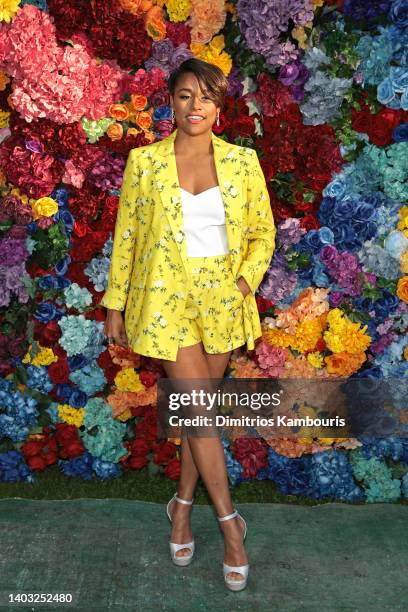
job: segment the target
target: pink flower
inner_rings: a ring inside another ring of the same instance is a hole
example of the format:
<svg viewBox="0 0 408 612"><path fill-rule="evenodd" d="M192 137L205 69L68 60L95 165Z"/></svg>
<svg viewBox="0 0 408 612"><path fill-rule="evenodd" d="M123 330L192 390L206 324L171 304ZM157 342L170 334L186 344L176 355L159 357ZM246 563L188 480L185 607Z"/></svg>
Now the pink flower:
<svg viewBox="0 0 408 612"><path fill-rule="evenodd" d="M268 377L279 377L283 371L285 363L289 353L288 349L281 347L271 345L262 340L257 346L256 351L257 362L260 367Z"/></svg>
<svg viewBox="0 0 408 612"><path fill-rule="evenodd" d="M62 178L62 181L67 184L71 184L80 189L82 186L85 179L85 176L80 169L76 168L71 160L67 160L65 163L65 172Z"/></svg>

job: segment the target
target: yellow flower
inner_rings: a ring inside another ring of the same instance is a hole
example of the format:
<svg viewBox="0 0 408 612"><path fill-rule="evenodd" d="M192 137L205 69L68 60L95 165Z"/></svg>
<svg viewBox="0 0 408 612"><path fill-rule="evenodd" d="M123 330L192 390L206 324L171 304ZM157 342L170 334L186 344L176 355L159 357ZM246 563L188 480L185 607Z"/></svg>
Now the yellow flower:
<svg viewBox="0 0 408 612"><path fill-rule="evenodd" d="M32 209L34 214L34 218L37 219L41 216L49 217L53 215L58 212L58 206L57 202L53 199L49 197L44 197L37 200L32 203Z"/></svg>
<svg viewBox="0 0 408 612"><path fill-rule="evenodd" d="M264 341L274 346L278 346L286 348L290 346L293 336L285 332L278 329L267 329L263 331L262 337Z"/></svg>
<svg viewBox="0 0 408 612"><path fill-rule="evenodd" d="M18 187L13 187L10 192L10 194L15 196L22 201L23 204L27 204L29 200L28 196L19 190Z"/></svg>
<svg viewBox="0 0 408 612"><path fill-rule="evenodd" d="M114 380L116 386L119 391L129 391L134 392L143 391L145 387L140 381L139 375L135 372L134 368L123 368L116 376Z"/></svg>
<svg viewBox="0 0 408 612"><path fill-rule="evenodd" d="M116 417L116 419L122 422L125 422L131 418L132 418L132 413L129 407L126 410Z"/></svg>
<svg viewBox="0 0 408 612"><path fill-rule="evenodd" d="M341 353L343 352L355 354L365 351L371 343L371 337L365 333L368 327L367 325L360 327L360 324L354 323L345 317L343 312L339 309L335 308L328 313L327 317L327 321L329 325L329 330L324 333L324 339L329 350L335 353Z"/></svg>
<svg viewBox="0 0 408 612"><path fill-rule="evenodd" d="M312 0L313 2L313 4L314 8L323 6L324 2L324 0Z"/></svg>
<svg viewBox="0 0 408 612"><path fill-rule="evenodd" d="M175 22L181 22L186 21L190 13L191 9L191 0L168 0L165 4L170 21Z"/></svg>
<svg viewBox="0 0 408 612"><path fill-rule="evenodd" d="M67 404L59 404L57 407L58 414L61 420L66 423L78 427L82 426L85 412L85 408L74 408Z"/></svg>
<svg viewBox="0 0 408 612"><path fill-rule="evenodd" d="M323 356L318 352L312 352L307 355L307 359L310 364L315 368L318 369L323 367Z"/></svg>
<svg viewBox="0 0 408 612"><path fill-rule="evenodd" d="M299 352L303 352L313 349L321 336L322 330L320 319L316 317L316 319L307 320L302 322L296 327L296 331L291 344L293 349Z"/></svg>
<svg viewBox="0 0 408 612"><path fill-rule="evenodd" d="M298 41L299 45L300 48L304 49L306 46L306 41L307 37L304 28L300 26L296 26L298 27L293 28L291 34L294 39Z"/></svg>
<svg viewBox="0 0 408 612"><path fill-rule="evenodd" d="M402 273L407 274L408 274L408 247L404 252L401 257L400 264L400 269Z"/></svg>
<svg viewBox="0 0 408 612"><path fill-rule="evenodd" d="M408 360L408 346L404 349L404 354L403 352L405 360Z"/></svg>
<svg viewBox="0 0 408 612"><path fill-rule="evenodd" d="M20 0L1 0L0 5L0 21L5 21L9 23L18 11Z"/></svg>
<svg viewBox="0 0 408 612"><path fill-rule="evenodd" d="M52 348L44 347L40 347L40 351L32 360L31 357L30 352L27 352L23 359L23 363L30 363L33 365L38 367L43 366L47 366L54 362L58 361L58 357L54 354Z"/></svg>
<svg viewBox="0 0 408 612"><path fill-rule="evenodd" d="M397 229L401 231L408 229L408 206L404 205L399 210L399 214L401 218L397 226Z"/></svg>
<svg viewBox="0 0 408 612"><path fill-rule="evenodd" d="M208 45L206 45L195 43L191 43L190 48L194 55L194 56L207 62L218 66L227 77L232 69L232 58L225 52L223 50L225 46L224 35L219 35L214 37Z"/></svg>
<svg viewBox="0 0 408 612"><path fill-rule="evenodd" d="M9 126L9 118L11 113L9 112L4 111L0 109L0 128L4 128Z"/></svg>

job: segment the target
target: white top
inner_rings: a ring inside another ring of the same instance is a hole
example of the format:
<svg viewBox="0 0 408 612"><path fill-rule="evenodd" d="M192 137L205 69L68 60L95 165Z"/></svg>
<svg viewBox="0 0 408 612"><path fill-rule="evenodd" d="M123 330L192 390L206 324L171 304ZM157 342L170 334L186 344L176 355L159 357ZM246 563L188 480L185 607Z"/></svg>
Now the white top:
<svg viewBox="0 0 408 612"><path fill-rule="evenodd" d="M219 186L215 186L195 195L181 188L184 223L184 228L186 237L187 255L195 257L211 256L225 254L229 252L225 220L225 211L221 193Z"/></svg>

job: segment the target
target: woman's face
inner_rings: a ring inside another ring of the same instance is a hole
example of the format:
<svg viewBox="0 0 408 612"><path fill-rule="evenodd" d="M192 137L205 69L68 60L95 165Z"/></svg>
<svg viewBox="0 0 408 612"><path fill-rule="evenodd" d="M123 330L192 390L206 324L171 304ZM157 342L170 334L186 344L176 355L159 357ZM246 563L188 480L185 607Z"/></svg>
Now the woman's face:
<svg viewBox="0 0 408 612"><path fill-rule="evenodd" d="M178 80L175 88L174 97L170 95L170 101L175 113L175 121L177 125L178 131L183 131L190 135L198 135L210 131L216 120L217 113L220 109L209 96L212 95L208 92L201 90L197 77L192 73L184 73ZM191 117L195 115L203 118L195 121Z"/></svg>

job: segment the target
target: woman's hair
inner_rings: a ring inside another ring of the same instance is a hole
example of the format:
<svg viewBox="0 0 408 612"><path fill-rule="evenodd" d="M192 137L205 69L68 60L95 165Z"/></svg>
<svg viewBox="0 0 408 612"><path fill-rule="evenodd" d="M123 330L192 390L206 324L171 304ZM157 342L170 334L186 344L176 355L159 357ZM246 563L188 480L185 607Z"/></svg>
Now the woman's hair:
<svg viewBox="0 0 408 612"><path fill-rule="evenodd" d="M193 57L188 59L183 62L174 70L170 74L168 80L168 89L173 97L178 80L184 73L193 73L198 80L201 88L208 91L213 99L214 103L222 109L224 105L224 100L228 87L228 80L220 68L215 65Z"/></svg>

